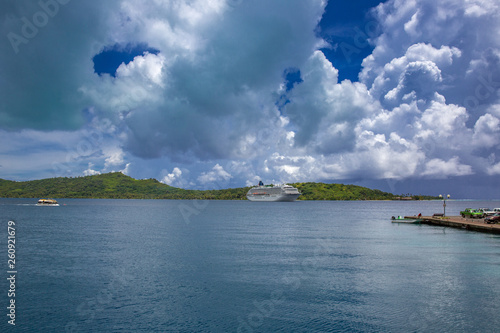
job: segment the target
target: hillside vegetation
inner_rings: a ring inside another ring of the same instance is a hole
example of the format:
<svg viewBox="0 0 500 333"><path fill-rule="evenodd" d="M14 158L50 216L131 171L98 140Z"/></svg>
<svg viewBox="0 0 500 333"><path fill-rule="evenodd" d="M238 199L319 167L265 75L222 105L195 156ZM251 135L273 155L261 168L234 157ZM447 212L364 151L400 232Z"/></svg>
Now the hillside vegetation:
<svg viewBox="0 0 500 333"><path fill-rule="evenodd" d="M391 200L395 198L395 195L378 190L374 190L359 186L351 185L335 184L315 183L310 182L306 183L296 183L291 185L299 189L302 194L301 199L304 200Z"/></svg>
<svg viewBox="0 0 500 333"><path fill-rule="evenodd" d="M18 182L0 179L0 197L7 198L92 198L101 199L105 198L116 199L196 199L219 200L245 200L249 187L218 190L210 190L202 191L181 189L164 184L155 179L137 180L118 172L106 174L82 177L70 178L64 177L22 182ZM302 195L298 200L392 200L396 198L394 194L352 185L315 183L296 183L291 185L298 188ZM413 199L433 199L436 197L418 196Z"/></svg>
<svg viewBox="0 0 500 333"><path fill-rule="evenodd" d="M46 197L55 198L90 198L103 199L105 198L116 199L225 199L229 200L246 198L245 195L249 188L218 190L199 191L195 190L186 190L170 186L162 183L155 179L136 180L119 172L91 176L71 178L64 177L22 182L17 182L0 179L0 197L9 198L42 198Z"/></svg>

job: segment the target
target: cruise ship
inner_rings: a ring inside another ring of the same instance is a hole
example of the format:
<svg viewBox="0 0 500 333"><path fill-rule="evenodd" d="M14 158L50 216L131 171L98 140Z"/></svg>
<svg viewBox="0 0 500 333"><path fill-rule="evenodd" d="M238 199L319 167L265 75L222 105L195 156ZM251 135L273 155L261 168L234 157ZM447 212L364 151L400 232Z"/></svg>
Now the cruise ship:
<svg viewBox="0 0 500 333"><path fill-rule="evenodd" d="M298 190L292 186L284 184L285 185L265 185L261 181L258 186L251 188L246 195L248 200L253 201L275 202L278 201L295 201L301 194Z"/></svg>

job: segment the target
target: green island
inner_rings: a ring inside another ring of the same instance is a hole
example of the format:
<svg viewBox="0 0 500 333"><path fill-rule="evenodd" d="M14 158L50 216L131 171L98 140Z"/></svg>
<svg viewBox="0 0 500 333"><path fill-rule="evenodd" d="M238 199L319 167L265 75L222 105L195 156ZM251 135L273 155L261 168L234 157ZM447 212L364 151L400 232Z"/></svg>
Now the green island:
<svg viewBox="0 0 500 333"><path fill-rule="evenodd" d="M218 200L246 200L246 194L251 187L214 190L189 190L173 187L162 183L155 179L138 180L118 172L80 177L63 177L19 182L0 179L0 198L81 198L104 199L155 199ZM290 183L302 193L298 200L426 200L437 199L437 197L421 195L399 195L354 185L332 184L308 182L304 183Z"/></svg>

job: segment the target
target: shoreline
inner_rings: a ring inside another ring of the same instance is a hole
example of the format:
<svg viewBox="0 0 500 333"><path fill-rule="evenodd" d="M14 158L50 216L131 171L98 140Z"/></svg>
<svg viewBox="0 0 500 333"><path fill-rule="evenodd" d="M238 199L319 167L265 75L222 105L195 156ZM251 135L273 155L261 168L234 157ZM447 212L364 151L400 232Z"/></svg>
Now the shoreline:
<svg viewBox="0 0 500 333"><path fill-rule="evenodd" d="M236 199L228 199L206 198L124 198L102 197L63 197L51 196L50 199L65 200L77 199L100 200L178 200L187 201L191 200L202 201L204 200L209 201L250 201L246 198ZM360 201L367 202L434 202L441 200L435 199L421 199L405 200L383 199L349 199L345 200L337 199L298 199L292 202L304 202L308 201L329 202L356 202ZM41 197L0 197L0 199L32 199L37 200ZM495 199L472 199L470 200L463 200L466 201L500 201Z"/></svg>

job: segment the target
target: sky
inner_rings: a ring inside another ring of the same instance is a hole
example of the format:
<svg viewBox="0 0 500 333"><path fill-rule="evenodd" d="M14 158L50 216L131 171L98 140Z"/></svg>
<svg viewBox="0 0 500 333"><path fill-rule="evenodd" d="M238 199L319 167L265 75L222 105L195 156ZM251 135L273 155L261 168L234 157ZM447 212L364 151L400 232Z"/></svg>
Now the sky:
<svg viewBox="0 0 500 333"><path fill-rule="evenodd" d="M399 194L450 194L452 198L500 199L500 4L495 0L396 0L380 1L272 0L116 0L112 1L44 0L3 0L0 9L0 178L19 181L56 177L72 177L119 171L137 179L154 178L173 186L192 189L213 189L248 186L259 183L312 182L355 184Z"/></svg>

